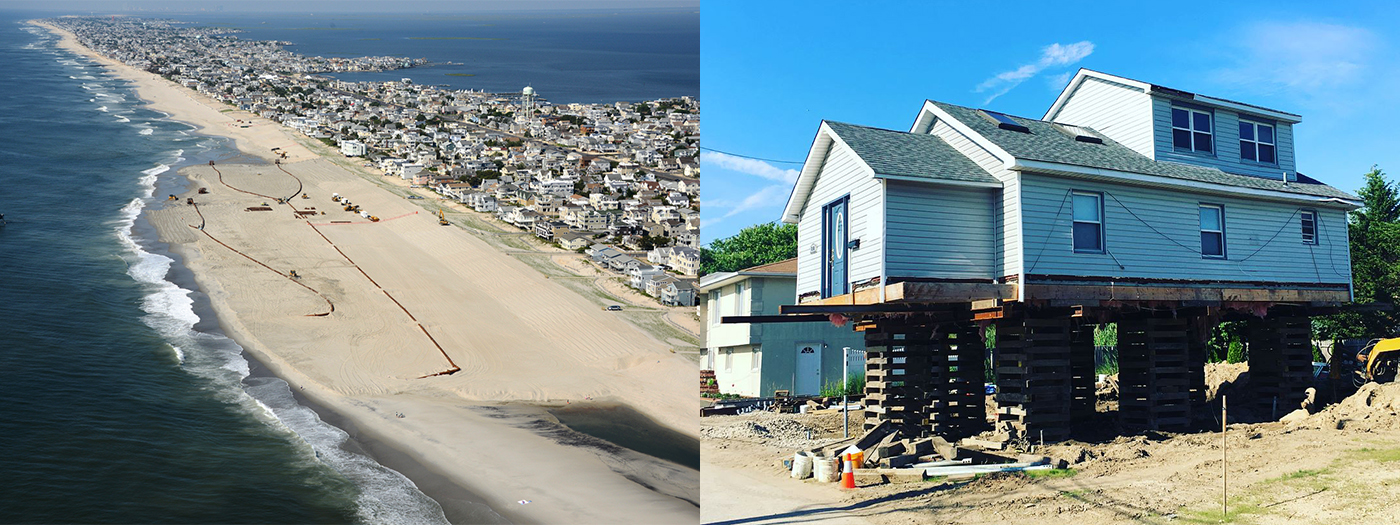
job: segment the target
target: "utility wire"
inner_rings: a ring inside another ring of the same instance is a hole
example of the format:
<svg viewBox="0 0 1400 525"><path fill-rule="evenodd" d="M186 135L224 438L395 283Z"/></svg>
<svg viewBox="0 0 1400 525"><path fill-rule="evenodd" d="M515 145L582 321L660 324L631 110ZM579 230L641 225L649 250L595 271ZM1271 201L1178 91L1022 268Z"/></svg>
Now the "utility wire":
<svg viewBox="0 0 1400 525"><path fill-rule="evenodd" d="M1069 200L1074 190L1067 190L1063 199L1054 216L1054 220L1041 242L1040 248L1026 271L1027 274L1031 273L1035 268L1045 249L1049 243L1050 238L1058 227L1061 215L1065 205Z"/></svg>
<svg viewBox="0 0 1400 525"><path fill-rule="evenodd" d="M1105 191L1103 193L1116 202L1123 210L1128 212L1132 217L1158 235L1166 239L1172 243L1194 254L1200 253L1197 249L1183 244L1159 230L1138 215L1111 192ZM1263 251L1292 223L1294 218L1302 211L1298 208L1269 239L1250 254L1233 262L1241 264ZM1055 220L1052 224L1050 229L1052 233L1058 225L1065 205L1072 194L1072 190L1066 192L1065 196L1055 214ZM1039 250L1031 263L1029 271L1034 269L1048 243L1051 234L1046 235ZM1323 235L1326 235L1321 223L1320 213L1318 221L1318 229L1323 231ZM1333 259L1333 272L1340 276L1346 277L1335 270L1335 263ZM1314 257L1315 273L1319 269ZM1329 259L1332 259L1330 255L1331 244L1329 241ZM1118 264L1122 269L1122 263Z"/></svg>
<svg viewBox="0 0 1400 525"><path fill-rule="evenodd" d="M1345 275L1338 271L1336 267L1336 261L1332 252L1334 244L1330 239L1322 222L1322 214L1318 212L1316 220L1319 230L1328 246L1328 258L1333 273L1340 277L1347 278L1349 282L1352 278L1349 272ZM1349 242L1349 238L1345 241Z"/></svg>
<svg viewBox="0 0 1400 525"><path fill-rule="evenodd" d="M703 150L722 154L737 157L768 162L772 162L790 164L802 164L806 161L799 161L781 160L764 158L738 154L701 146L700 149Z"/></svg>
<svg viewBox="0 0 1400 525"><path fill-rule="evenodd" d="M1254 252L1239 261L1241 264L1259 253L1270 244L1291 224L1293 224L1293 218L1297 216L1301 212L1301 208L1297 208L1289 218L1274 235Z"/></svg>
<svg viewBox="0 0 1400 525"><path fill-rule="evenodd" d="M1154 232L1176 245L1186 250L1196 254L1200 253L1197 249L1184 245L1167 235L1158 230L1150 224L1140 217L1110 192L1104 190L1104 194L1109 196L1134 218Z"/></svg>

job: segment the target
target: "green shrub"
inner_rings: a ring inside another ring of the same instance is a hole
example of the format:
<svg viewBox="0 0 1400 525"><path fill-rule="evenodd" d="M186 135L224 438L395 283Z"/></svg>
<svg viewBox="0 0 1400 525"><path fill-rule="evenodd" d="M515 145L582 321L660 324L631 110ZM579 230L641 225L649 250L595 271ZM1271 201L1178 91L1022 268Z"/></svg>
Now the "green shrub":
<svg viewBox="0 0 1400 525"><path fill-rule="evenodd" d="M1244 344L1237 340L1229 342L1226 360L1230 363L1239 363L1247 361L1247 353Z"/></svg>
<svg viewBox="0 0 1400 525"><path fill-rule="evenodd" d="M843 392L841 381L833 381L826 384L821 390L820 395L823 397L839 397L843 395L854 396L863 395L865 386L865 376L863 372L852 372L846 382L846 387Z"/></svg>

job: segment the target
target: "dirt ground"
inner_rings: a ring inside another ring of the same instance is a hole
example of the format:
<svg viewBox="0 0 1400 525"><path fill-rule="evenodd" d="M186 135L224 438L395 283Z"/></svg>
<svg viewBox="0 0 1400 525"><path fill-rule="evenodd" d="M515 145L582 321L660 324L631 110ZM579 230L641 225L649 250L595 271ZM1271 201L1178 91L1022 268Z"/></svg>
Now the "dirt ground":
<svg viewBox="0 0 1400 525"><path fill-rule="evenodd" d="M1207 373L1212 401L1220 391L1230 397L1232 423L1223 437L1218 428L1190 433L1154 433L1061 443L1034 452L1072 461L1070 469L1041 475L1001 474L960 481L932 479L919 483L875 484L844 491L834 484L792 480L780 462L800 448L813 448L841 438L841 416L836 410L802 414L757 413L702 418L702 524L840 523L904 524L923 523L1063 523L1067 524L1168 523L1400 523L1400 506L1393 504L1400 491L1400 384L1366 386L1352 396L1312 414L1301 412L1289 415L1283 422L1236 422L1235 395L1244 403L1248 369L1243 365L1213 365ZM1228 471L1229 515L1222 514L1222 500ZM1241 421L1259 416L1242 408Z"/></svg>

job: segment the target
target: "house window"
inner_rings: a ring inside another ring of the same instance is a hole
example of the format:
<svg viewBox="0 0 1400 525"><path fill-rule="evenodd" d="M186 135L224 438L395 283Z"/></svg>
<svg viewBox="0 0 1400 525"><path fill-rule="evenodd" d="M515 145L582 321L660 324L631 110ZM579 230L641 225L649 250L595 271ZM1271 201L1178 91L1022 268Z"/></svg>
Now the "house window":
<svg viewBox="0 0 1400 525"><path fill-rule="evenodd" d="M1240 120L1239 124L1240 128L1240 139L1241 159L1269 164L1276 164L1275 128L1271 125Z"/></svg>
<svg viewBox="0 0 1400 525"><path fill-rule="evenodd" d="M1305 210L1301 212L1301 228L1302 240L1304 244L1310 244L1314 245L1318 244L1317 235L1317 211Z"/></svg>
<svg viewBox="0 0 1400 525"><path fill-rule="evenodd" d="M745 314L743 306L745 295L745 283L741 282L735 285L735 292L733 298L733 306L732 311L734 315L743 315Z"/></svg>
<svg viewBox="0 0 1400 525"><path fill-rule="evenodd" d="M715 289L710 306L710 323L717 326L720 322L720 306L722 303L722 289Z"/></svg>
<svg viewBox="0 0 1400 525"><path fill-rule="evenodd" d="M1208 112L1177 107L1172 107L1172 121L1173 147L1178 150L1208 153L1213 153L1212 115Z"/></svg>
<svg viewBox="0 0 1400 525"><path fill-rule="evenodd" d="M1201 235L1201 252L1203 257L1210 258L1225 258L1225 229L1223 211L1223 207L1219 205L1201 204L1199 208L1199 216Z"/></svg>
<svg viewBox="0 0 1400 525"><path fill-rule="evenodd" d="M1080 252L1100 253L1104 251L1102 213L1102 194L1096 193L1074 191L1072 195L1073 217L1072 233L1073 243L1073 251Z"/></svg>
<svg viewBox="0 0 1400 525"><path fill-rule="evenodd" d="M724 358L724 372L732 372L733 348L726 348L722 350Z"/></svg>
<svg viewBox="0 0 1400 525"><path fill-rule="evenodd" d="M751 366L751 370L756 372L760 370L761 356L761 345L755 345L753 349L751 356L752 361Z"/></svg>

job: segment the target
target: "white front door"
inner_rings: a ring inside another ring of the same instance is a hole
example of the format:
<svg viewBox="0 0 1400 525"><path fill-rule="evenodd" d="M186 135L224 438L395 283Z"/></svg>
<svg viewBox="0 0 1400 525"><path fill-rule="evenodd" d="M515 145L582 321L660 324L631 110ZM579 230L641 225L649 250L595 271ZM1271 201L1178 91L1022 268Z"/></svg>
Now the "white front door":
<svg viewBox="0 0 1400 525"><path fill-rule="evenodd" d="M821 385L821 356L823 343L818 342L798 343L796 350L794 386L792 395L816 395L820 393Z"/></svg>

